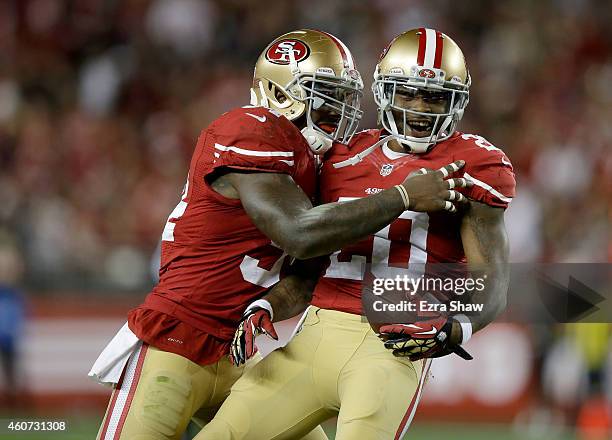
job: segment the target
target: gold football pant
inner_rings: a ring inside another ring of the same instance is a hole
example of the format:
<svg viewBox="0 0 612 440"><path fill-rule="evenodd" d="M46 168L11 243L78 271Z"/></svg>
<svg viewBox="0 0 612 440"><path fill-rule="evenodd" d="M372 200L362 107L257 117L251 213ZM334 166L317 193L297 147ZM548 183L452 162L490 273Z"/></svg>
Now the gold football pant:
<svg viewBox="0 0 612 440"><path fill-rule="evenodd" d="M296 439L329 417L338 416L336 440L400 439L404 436L414 415L431 360L412 362L395 357L386 349L367 323L362 322L361 317L347 313L311 307L301 331L285 348L277 350L245 372L232 388L230 395L212 421L196 436L195 440L245 439L262 440Z"/></svg>
<svg viewBox="0 0 612 440"><path fill-rule="evenodd" d="M180 439L189 422L196 412L199 419L206 422L210 420L228 394L232 385L241 376L243 369L232 365L226 357L211 365L201 366L181 356L145 344L132 356L125 368L122 378L113 392L98 434L97 439L110 440L159 440ZM305 438L309 440L322 440L327 438L320 427Z"/></svg>

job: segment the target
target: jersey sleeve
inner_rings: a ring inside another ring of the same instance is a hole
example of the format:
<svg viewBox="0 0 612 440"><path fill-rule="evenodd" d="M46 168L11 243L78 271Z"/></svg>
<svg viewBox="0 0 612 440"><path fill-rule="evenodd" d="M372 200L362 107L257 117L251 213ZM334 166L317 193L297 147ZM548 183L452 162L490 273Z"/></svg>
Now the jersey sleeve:
<svg viewBox="0 0 612 440"><path fill-rule="evenodd" d="M290 137L292 131L299 132L295 126L281 116L261 107L243 108L234 110L222 116L214 125L212 132L214 138L213 153L214 157L211 171L217 168L224 167L247 170L293 174L295 153Z"/></svg>
<svg viewBox="0 0 612 440"><path fill-rule="evenodd" d="M516 180L512 165L508 158L503 151L491 144L482 137L473 135L463 135L464 140L467 136L467 142L474 143L466 152L465 158L460 157L466 161L464 176L473 183L472 187L464 190L463 193L473 200L495 207L507 208L515 195Z"/></svg>

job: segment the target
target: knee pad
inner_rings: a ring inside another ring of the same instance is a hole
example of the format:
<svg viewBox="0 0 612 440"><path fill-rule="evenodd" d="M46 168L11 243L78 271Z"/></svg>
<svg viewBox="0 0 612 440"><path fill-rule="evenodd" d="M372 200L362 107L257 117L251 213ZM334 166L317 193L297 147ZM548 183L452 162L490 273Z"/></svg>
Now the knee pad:
<svg viewBox="0 0 612 440"><path fill-rule="evenodd" d="M186 425L191 415L188 409L190 402L192 384L191 379L169 371L157 371L144 378L143 385L143 400L139 415L140 423L150 431L162 434L163 438L176 435L179 425Z"/></svg>

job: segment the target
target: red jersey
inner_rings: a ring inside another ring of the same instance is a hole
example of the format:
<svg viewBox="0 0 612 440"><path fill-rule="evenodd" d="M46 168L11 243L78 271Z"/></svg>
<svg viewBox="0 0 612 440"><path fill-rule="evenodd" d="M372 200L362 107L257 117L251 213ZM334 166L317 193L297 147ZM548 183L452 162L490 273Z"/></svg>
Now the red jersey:
<svg viewBox="0 0 612 440"><path fill-rule="evenodd" d="M394 152L385 145L366 156L360 163L337 169L332 164L343 161L366 149L380 139L381 130L367 130L357 134L348 147L340 144L334 145L322 168L320 178L321 203L325 203L350 200L376 193L403 182L409 174L421 168L436 169L460 159L466 162L465 167L453 176L465 177L474 183L473 187L459 190L471 199L492 206L506 208L515 194L515 179L512 165L504 153L480 136L456 132L450 138L435 145L430 151L420 154L405 154ZM367 264L371 264L372 275L379 278L394 276L393 268L407 268L412 264L443 263L460 263L466 261L460 234L461 217L446 212L426 213L405 211L393 223L356 244L350 245L331 255L328 269L315 288L312 303L318 307L358 314L362 313L361 292Z"/></svg>
<svg viewBox="0 0 612 440"><path fill-rule="evenodd" d="M201 133L191 161L188 177L181 200L169 217L162 234L160 277L158 284L146 298L143 304L130 312L128 321L131 329L139 338L156 347L182 355L202 365L215 362L228 351L229 343L247 305L259 297L278 281L285 258L284 252L256 227L243 209L240 200L226 198L212 189L207 180L216 171L223 168L289 174L308 196L313 198L316 185L316 169L314 157L305 139L296 126L283 116L262 107L245 107L226 112Z"/></svg>

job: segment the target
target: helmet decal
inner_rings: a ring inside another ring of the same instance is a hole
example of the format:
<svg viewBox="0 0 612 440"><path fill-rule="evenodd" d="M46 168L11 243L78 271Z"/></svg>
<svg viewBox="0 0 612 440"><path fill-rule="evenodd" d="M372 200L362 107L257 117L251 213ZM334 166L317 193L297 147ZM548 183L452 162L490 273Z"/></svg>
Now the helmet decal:
<svg viewBox="0 0 612 440"><path fill-rule="evenodd" d="M420 69L418 73L419 76L425 78L434 78L436 77L436 73L433 70L424 68L426 69Z"/></svg>
<svg viewBox="0 0 612 440"><path fill-rule="evenodd" d="M304 61L310 54L310 49L304 42L294 39L283 39L272 44L268 49L265 55L267 60L275 64L288 65L292 59L290 55L292 52L296 62Z"/></svg>
<svg viewBox="0 0 612 440"><path fill-rule="evenodd" d="M439 68L441 65L442 55L444 44L444 39L441 32L427 28L421 28L417 34L419 37L419 45L417 63L420 66Z"/></svg>

